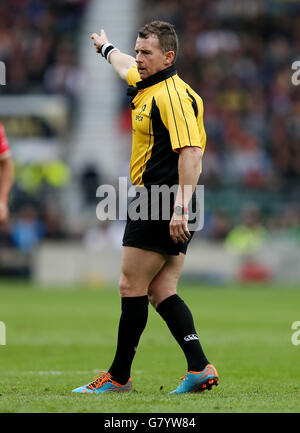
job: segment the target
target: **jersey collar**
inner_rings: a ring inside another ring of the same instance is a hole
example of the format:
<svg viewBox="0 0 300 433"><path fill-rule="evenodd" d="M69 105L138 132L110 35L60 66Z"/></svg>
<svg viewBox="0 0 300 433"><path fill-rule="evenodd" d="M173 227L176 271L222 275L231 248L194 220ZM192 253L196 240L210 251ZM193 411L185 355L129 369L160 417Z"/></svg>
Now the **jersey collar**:
<svg viewBox="0 0 300 433"><path fill-rule="evenodd" d="M136 83L137 89L141 90L156 84L176 74L177 74L177 72L174 65L172 65L167 68L152 75L143 80Z"/></svg>

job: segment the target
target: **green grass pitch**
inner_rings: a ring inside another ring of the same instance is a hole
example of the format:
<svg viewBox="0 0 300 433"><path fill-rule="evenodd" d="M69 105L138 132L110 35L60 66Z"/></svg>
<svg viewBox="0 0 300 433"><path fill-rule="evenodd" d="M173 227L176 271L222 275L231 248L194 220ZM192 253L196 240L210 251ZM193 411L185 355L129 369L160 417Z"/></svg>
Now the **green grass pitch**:
<svg viewBox="0 0 300 433"><path fill-rule="evenodd" d="M193 313L198 333L208 359L215 364L220 376L219 386L200 394L174 396L167 393L175 388L186 371L185 359L159 315L150 307L147 327L141 339L132 370L133 392L128 394L88 395L78 395L70 393L73 388L87 383L97 374L95 370L107 370L114 356L120 308L120 303L117 289L88 290L83 287L71 290L65 288L44 290L25 284L6 284L0 281L0 320L5 323L7 344L0 346L0 412L47 412L159 413L266 412L300 412L300 346L292 345L292 322L300 320L300 289L289 287L256 286L216 288L205 286L188 286L182 283L179 293L190 307Z"/></svg>

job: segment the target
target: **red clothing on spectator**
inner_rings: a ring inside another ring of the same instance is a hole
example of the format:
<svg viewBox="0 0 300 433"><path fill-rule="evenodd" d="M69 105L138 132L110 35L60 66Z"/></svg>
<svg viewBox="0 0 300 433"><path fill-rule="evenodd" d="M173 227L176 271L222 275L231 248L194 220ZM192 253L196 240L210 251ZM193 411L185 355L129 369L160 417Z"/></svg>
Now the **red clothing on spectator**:
<svg viewBox="0 0 300 433"><path fill-rule="evenodd" d="M10 149L7 138L5 132L4 128L1 122L0 123L0 159L2 159L2 158L10 155Z"/></svg>

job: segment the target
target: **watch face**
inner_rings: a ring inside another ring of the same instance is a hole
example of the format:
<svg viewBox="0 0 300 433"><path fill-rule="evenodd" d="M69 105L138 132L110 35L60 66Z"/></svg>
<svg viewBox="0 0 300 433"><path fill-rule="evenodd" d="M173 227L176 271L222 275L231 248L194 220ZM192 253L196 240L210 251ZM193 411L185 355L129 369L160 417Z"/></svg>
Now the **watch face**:
<svg viewBox="0 0 300 433"><path fill-rule="evenodd" d="M181 206L177 205L176 207L175 205L174 212L176 215L182 215L183 213L183 208Z"/></svg>

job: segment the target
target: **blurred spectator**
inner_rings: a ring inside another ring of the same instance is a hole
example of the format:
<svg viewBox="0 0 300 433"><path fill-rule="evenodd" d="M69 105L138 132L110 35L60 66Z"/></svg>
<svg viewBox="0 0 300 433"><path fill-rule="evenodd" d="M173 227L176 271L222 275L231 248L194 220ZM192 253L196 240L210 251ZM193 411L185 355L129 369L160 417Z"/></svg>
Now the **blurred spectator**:
<svg viewBox="0 0 300 433"><path fill-rule="evenodd" d="M219 241L224 241L227 237L231 229L232 222L229 213L224 209L217 209L213 214L209 226L209 233L208 231L209 236L212 240Z"/></svg>
<svg viewBox="0 0 300 433"><path fill-rule="evenodd" d="M11 236L11 225L9 220L4 221L6 222L0 224L0 250L7 247L12 247L13 245L12 239Z"/></svg>
<svg viewBox="0 0 300 433"><path fill-rule="evenodd" d="M226 134L225 138L228 145L228 151L226 154L225 161L228 179L229 178L244 184L249 188L259 188L265 185L272 168L270 160L266 153L255 136L242 130L241 127L233 122L228 122Z"/></svg>
<svg viewBox="0 0 300 433"><path fill-rule="evenodd" d="M68 237L64 229L62 221L61 213L58 209L53 206L47 209L43 216L43 221L45 228L45 239L48 240L54 240L58 241L60 240L64 240Z"/></svg>
<svg viewBox="0 0 300 433"><path fill-rule="evenodd" d="M225 246L234 253L250 256L261 248L268 234L267 230L262 223L260 210L254 203L249 203L243 207L240 218L241 222L236 225L228 234L225 240Z"/></svg>
<svg viewBox="0 0 300 433"><path fill-rule="evenodd" d="M83 194L84 200L87 205L96 205L96 193L97 189L102 182L102 179L98 169L93 163L90 163L85 166L80 174L80 184Z"/></svg>
<svg viewBox="0 0 300 433"><path fill-rule="evenodd" d="M54 62L48 67L44 73L44 86L47 92L57 94L63 94L69 97L73 103L76 97L84 88L85 76L77 64L73 52L71 45L65 43L58 46L55 57Z"/></svg>
<svg viewBox="0 0 300 433"><path fill-rule="evenodd" d="M45 235L45 228L44 224L38 217L37 212L34 207L28 206L30 205L26 205L20 209L15 219L12 224L11 234L13 242L17 249L24 252L29 252L42 240Z"/></svg>

